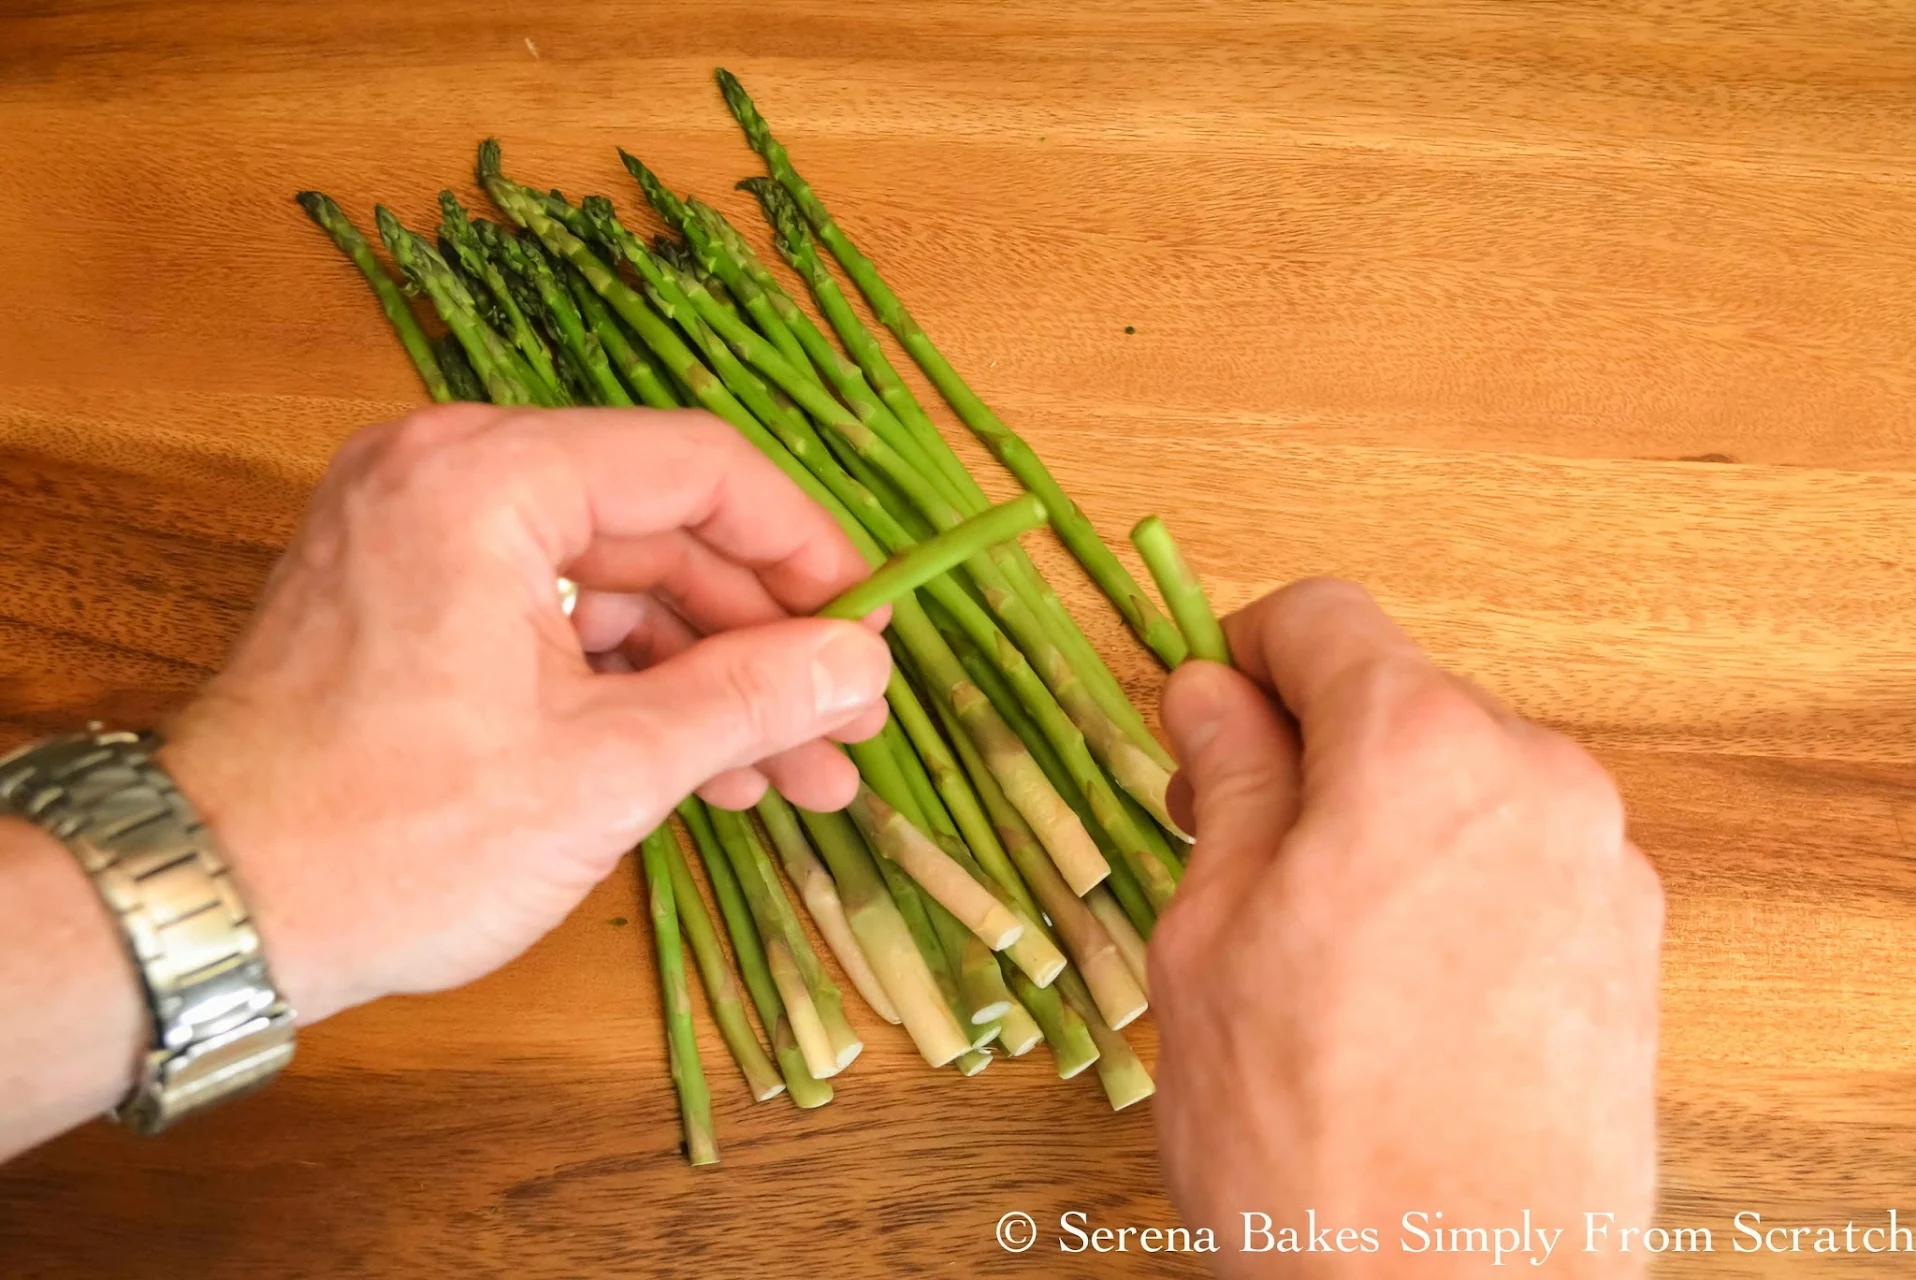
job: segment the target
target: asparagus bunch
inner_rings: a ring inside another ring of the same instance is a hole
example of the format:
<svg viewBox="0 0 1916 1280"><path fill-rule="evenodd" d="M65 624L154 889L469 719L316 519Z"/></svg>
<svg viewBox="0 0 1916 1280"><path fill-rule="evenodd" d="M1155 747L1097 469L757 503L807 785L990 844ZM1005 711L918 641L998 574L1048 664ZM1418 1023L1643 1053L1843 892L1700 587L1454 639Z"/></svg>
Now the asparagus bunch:
<svg viewBox="0 0 1916 1280"><path fill-rule="evenodd" d="M677 194L632 153L619 158L671 234L648 243L603 196L573 201L507 176L496 141L480 147L477 181L504 221L471 216L452 192L441 192L437 245L380 207L376 224L404 283L396 282L332 200L308 191L298 200L369 282L434 400L483 399L510 405L701 406L732 425L833 516L874 572L821 613L859 619L887 608L897 667L886 694L894 716L876 738L846 748L863 781L847 813L809 813L773 793L743 815L687 799L677 813L694 861L670 825L647 836L642 852L687 1151L695 1164L717 1159L706 1079L694 1039L684 949L690 948L712 1018L753 1099L822 1106L864 1042L786 887L788 882L851 987L881 1020L902 1026L928 1064L972 1075L1045 1042L1063 1079L1094 1067L1114 1108L1150 1095L1151 1078L1120 1032L1148 1006L1144 941L1182 876L1179 832L1165 802L1172 761L1017 539L1048 521L1137 634L1167 664L1230 655L1201 591L1155 516L1132 535L1171 612L1164 618L1032 450L961 379L806 184L737 81L721 70L719 87L771 177L746 180L818 321L715 207ZM820 241L965 424L1030 492L994 507L917 400L815 246ZM445 336L430 338L406 293L426 301Z"/></svg>

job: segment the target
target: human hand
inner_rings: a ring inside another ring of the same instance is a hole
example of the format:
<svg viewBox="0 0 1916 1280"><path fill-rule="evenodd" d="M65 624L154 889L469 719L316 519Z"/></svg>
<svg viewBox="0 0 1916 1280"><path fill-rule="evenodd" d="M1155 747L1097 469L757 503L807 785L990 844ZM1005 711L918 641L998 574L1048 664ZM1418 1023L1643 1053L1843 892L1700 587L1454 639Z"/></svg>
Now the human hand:
<svg viewBox="0 0 1916 1280"><path fill-rule="evenodd" d="M170 727L162 759L225 846L281 988L306 1022L388 993L439 990L472 980L518 954L551 927L691 790L735 809L753 804L770 778L794 802L821 809L846 804L857 782L850 763L825 739L858 740L882 726L889 651L872 626L803 617L868 572L832 518L733 431L701 412L519 411L447 405L361 432L340 450L227 667ZM553 585L562 573L582 587L569 621Z"/></svg>
<svg viewBox="0 0 1916 1280"><path fill-rule="evenodd" d="M1325 579L1294 584L1226 621L1239 670L1193 662L1172 676L1162 710L1181 768L1174 790L1198 837L1187 876L1150 942L1151 978L1160 1029L1158 1127L1172 1195L1188 1223L1216 1230L1227 1275L1479 1274L1484 1255L1399 1252L1404 1213L1444 1213L1426 1228L1513 1225L1528 1208L1536 1225L1566 1228L1555 1262L1578 1276L1634 1273L1641 1255L1581 1253L1584 1211L1615 1213L1615 1228L1646 1223L1653 1206L1657 971L1663 897L1653 870L1626 836L1620 800L1604 771L1570 740L1526 722L1431 664L1359 587ZM1377 1253L1239 1253L1246 1211L1302 1227L1311 1208L1320 1226L1376 1227Z"/></svg>

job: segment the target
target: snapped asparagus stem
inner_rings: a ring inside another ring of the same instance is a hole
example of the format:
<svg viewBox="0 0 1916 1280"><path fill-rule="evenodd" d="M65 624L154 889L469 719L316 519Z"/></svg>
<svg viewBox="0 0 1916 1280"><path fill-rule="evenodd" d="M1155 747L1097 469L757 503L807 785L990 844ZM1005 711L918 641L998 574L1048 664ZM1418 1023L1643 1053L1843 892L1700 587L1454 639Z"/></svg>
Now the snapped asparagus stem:
<svg viewBox="0 0 1916 1280"><path fill-rule="evenodd" d="M707 816L739 884L762 945L770 973L810 1074L816 1079L827 1079L842 1070L839 1051L826 1027L825 1018L797 958L797 950L783 925L751 850L746 843L746 833L737 813L707 806Z"/></svg>
<svg viewBox="0 0 1916 1280"><path fill-rule="evenodd" d="M689 1161L694 1166L718 1163L709 1093L697 1047L675 903L666 848L673 841L669 831L659 828L643 839L641 850L658 961L666 1022L671 1076L679 1097L682 1124Z"/></svg>
<svg viewBox="0 0 1916 1280"><path fill-rule="evenodd" d="M1044 522L1044 507L1034 496L1026 495L986 511L912 547L819 610L820 616L857 620L956 567L995 543L1007 541Z"/></svg>
<svg viewBox="0 0 1916 1280"><path fill-rule="evenodd" d="M823 1105L832 1099L831 1085L812 1075L797 1042L744 895L703 803L690 797L677 810L699 854L732 943L734 955L793 1101L803 1110Z"/></svg>
<svg viewBox="0 0 1916 1280"><path fill-rule="evenodd" d="M811 846L795 810L774 790L769 790L756 809L791 883L798 891L822 937L857 990L871 1008L890 1024L900 1024L900 1015L857 942L834 880Z"/></svg>
<svg viewBox="0 0 1916 1280"><path fill-rule="evenodd" d="M1136 523L1130 537L1147 566L1188 645L1189 656L1227 665L1233 665L1227 638L1197 578L1161 518L1153 514Z"/></svg>
<svg viewBox="0 0 1916 1280"><path fill-rule="evenodd" d="M714 925L676 837L664 823L660 830L683 940L690 946L719 1029L755 1100L763 1102L786 1091L785 1083L750 1025L729 961L721 948Z"/></svg>
<svg viewBox="0 0 1916 1280"><path fill-rule="evenodd" d="M933 1067L942 1067L970 1049L970 1034L961 1024L924 950L851 821L842 812L820 813L797 809L800 820L831 871L846 909L847 921L923 1058ZM925 939L936 952L936 940ZM780 796L773 803L786 804Z"/></svg>
<svg viewBox="0 0 1916 1280"><path fill-rule="evenodd" d="M374 256L365 238L328 195L314 191L301 191L295 197L302 208L352 262L371 287L383 311L435 402L447 402L474 397L459 394L451 383L401 289Z"/></svg>
<svg viewBox="0 0 1916 1280"><path fill-rule="evenodd" d="M905 869L926 893L933 897L992 950L1004 950L1024 932L1024 925L1018 918L925 835L864 784L860 788L848 811L870 845Z"/></svg>
<svg viewBox="0 0 1916 1280"><path fill-rule="evenodd" d="M1028 444L995 416L943 356L879 275L874 264L855 247L790 162L789 157L735 77L721 68L716 74L727 105L772 174L795 200L807 220L864 294L877 317L901 342L963 421L1003 465L1044 502L1054 528L1132 628L1166 665L1173 667L1185 657L1186 644L1176 628L1152 607L1138 583L1117 559Z"/></svg>

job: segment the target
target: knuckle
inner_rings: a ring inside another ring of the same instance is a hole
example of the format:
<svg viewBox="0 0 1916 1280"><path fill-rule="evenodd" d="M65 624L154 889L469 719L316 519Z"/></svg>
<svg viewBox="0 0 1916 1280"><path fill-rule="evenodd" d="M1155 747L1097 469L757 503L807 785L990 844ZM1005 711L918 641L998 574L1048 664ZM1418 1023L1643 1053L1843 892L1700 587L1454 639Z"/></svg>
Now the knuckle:
<svg viewBox="0 0 1916 1280"><path fill-rule="evenodd" d="M1438 770L1475 770L1499 749L1505 735L1494 717L1472 697L1424 663L1392 658L1379 661L1353 677L1365 683L1369 703L1376 709L1372 730L1376 737L1377 763L1386 770L1423 773Z"/></svg>
<svg viewBox="0 0 1916 1280"><path fill-rule="evenodd" d="M1591 754L1568 737L1554 732L1539 730L1534 748L1543 776L1555 795L1612 848L1623 845L1626 815L1622 796L1613 778Z"/></svg>

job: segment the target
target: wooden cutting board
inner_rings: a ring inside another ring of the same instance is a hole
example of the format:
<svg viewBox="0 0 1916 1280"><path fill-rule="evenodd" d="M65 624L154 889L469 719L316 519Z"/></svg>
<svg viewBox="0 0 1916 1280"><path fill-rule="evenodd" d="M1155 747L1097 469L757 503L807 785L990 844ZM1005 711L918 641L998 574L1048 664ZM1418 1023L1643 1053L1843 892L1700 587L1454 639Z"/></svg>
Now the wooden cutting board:
<svg viewBox="0 0 1916 1280"><path fill-rule="evenodd" d="M1916 14L1881 0L1817 4L991 3L195 3L8 5L0 30L0 729L8 743L94 717L139 723L176 704L215 668L331 450L358 425L402 413L423 395L361 284L289 199L317 186L364 219L376 197L423 223L441 184L469 194L474 143L498 133L517 174L638 206L614 144L757 227L733 180L758 171L710 84L715 64L740 72L811 179L986 398L1028 435L1107 535L1161 510L1226 606L1305 573L1359 577L1446 663L1591 745L1615 772L1670 894L1662 1079L1665 1224L1713 1226L1717 1253L1663 1259L1665 1275L1900 1275L1895 1258L1734 1253L1739 1210L1773 1225L1916 1220L1916 1007L1904 977L1916 944L1916 539L1916 168ZM267 1093L153 1143L92 1126L0 1170L0 1272L9 1276L1196 1275L1194 1259L1057 1252L1061 1212L1113 1227L1167 1225L1148 1106L1113 1117L1090 1082L1057 1082L1040 1055L965 1080L921 1068L900 1035L866 1017L871 1047L823 1112L748 1104L710 1039L725 1164L696 1174L681 1163L633 877L624 869L521 962L464 992L366 1007L311 1031L295 1070ZM1090 590L1046 547L1073 604L1147 704L1159 677ZM993 1224L1016 1209L1044 1225L1034 1253L1002 1253Z"/></svg>

